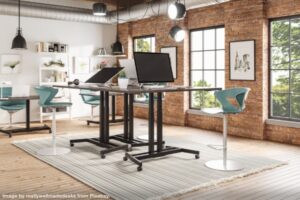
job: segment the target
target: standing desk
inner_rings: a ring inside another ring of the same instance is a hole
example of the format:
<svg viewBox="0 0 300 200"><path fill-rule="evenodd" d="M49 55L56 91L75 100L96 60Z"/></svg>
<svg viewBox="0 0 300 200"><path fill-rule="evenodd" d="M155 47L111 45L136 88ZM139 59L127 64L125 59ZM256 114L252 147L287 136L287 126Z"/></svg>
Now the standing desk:
<svg viewBox="0 0 300 200"><path fill-rule="evenodd" d="M26 101L26 127L24 128L17 128L8 130L2 129L0 129L0 132L7 134L8 134L11 138L13 133L25 132L29 132L45 130L49 130L50 134L51 133L51 129L49 126L45 125L38 127L31 127L30 124L30 101L33 100L38 100L39 98L39 96L27 96L25 97L12 97L0 98L0 101L11 101L22 100Z"/></svg>
<svg viewBox="0 0 300 200"><path fill-rule="evenodd" d="M107 149L100 152L102 158L105 158L105 154L122 149L129 151L131 146L125 145L114 145L108 140L113 139L123 142L132 146L148 146L148 151L143 153L135 154L125 153L124 162L128 159L138 165L138 171L142 171L142 161L146 159L160 157L181 152L194 154L196 159L198 159L200 152L195 150L169 146L164 147L163 134L163 117L162 94L166 92L180 92L203 91L210 91L221 90L221 88L195 87L185 86L172 86L160 88L132 88L122 89L118 87L101 87L79 86L54 86L57 87L61 87L77 89L85 89L98 90L100 93L100 131L99 138L86 139L70 140L71 146L75 143L84 142L89 142L99 146L107 148ZM147 143L134 139L133 134L133 99L135 94L139 94L142 93L149 93L149 103L148 130L149 140ZM122 93L124 96L124 135L109 136L109 97L110 93ZM154 95L157 94L157 142L154 142L154 138L155 122L154 118L155 114L154 103ZM155 151L155 145L157 145L157 149Z"/></svg>

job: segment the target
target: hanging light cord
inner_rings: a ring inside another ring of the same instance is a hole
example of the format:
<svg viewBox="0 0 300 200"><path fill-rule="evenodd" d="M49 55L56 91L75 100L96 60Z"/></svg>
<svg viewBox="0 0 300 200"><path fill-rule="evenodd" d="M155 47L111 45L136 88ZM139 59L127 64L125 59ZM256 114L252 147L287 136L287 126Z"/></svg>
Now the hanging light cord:
<svg viewBox="0 0 300 200"><path fill-rule="evenodd" d="M18 30L21 30L20 23L20 17L21 13L20 12L20 6L21 8L20 3L21 0L19 0L18 3L18 10L19 14L18 19Z"/></svg>

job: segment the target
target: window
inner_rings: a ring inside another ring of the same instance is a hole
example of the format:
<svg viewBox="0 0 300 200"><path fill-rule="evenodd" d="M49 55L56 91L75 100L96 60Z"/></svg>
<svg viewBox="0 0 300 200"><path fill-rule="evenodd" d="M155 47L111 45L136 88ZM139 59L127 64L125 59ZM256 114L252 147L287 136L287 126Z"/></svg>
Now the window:
<svg viewBox="0 0 300 200"><path fill-rule="evenodd" d="M152 36L146 36L138 37L134 38L134 52L155 52L155 39L154 35L150 35Z"/></svg>
<svg viewBox="0 0 300 200"><path fill-rule="evenodd" d="M300 120L300 16L276 20L272 20L270 23L270 117L274 118L298 121Z"/></svg>
<svg viewBox="0 0 300 200"><path fill-rule="evenodd" d="M225 82L225 31L224 27L219 27L215 28L212 28L196 30L191 31L190 36L190 85L193 86L219 87L224 88ZM218 104L212 92L202 92L196 91L198 92L191 92L190 99L190 108L195 109L200 109L204 107L214 107L218 105Z"/></svg>
<svg viewBox="0 0 300 200"><path fill-rule="evenodd" d="M146 36L138 37L134 38L133 41L134 49L133 47L134 52L155 52L155 36L153 35L149 35L151 36ZM147 94L137 94L139 95L135 95L135 102L139 102L144 103L148 101L148 97Z"/></svg>

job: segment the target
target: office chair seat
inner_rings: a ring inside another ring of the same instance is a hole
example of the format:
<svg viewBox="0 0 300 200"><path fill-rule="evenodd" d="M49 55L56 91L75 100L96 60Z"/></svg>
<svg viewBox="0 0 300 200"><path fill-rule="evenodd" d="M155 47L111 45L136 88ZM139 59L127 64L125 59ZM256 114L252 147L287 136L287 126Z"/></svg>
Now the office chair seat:
<svg viewBox="0 0 300 200"><path fill-rule="evenodd" d="M9 105L0 106L0 109L8 111L18 111L24 109L25 109L26 105L22 104L18 105L13 105L9 106Z"/></svg>
<svg viewBox="0 0 300 200"><path fill-rule="evenodd" d="M91 105L96 106L100 105L100 100L90 100L92 101L87 101L84 103Z"/></svg>

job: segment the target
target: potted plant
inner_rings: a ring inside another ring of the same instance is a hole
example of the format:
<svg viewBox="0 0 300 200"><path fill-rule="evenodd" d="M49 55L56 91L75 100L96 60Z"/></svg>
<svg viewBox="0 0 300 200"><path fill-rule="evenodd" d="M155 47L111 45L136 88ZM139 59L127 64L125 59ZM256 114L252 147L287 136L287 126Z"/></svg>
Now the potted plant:
<svg viewBox="0 0 300 200"><path fill-rule="evenodd" d="M127 88L129 81L129 80L126 76L126 75L125 71L121 71L119 74L118 79L118 84L120 88L125 89Z"/></svg>

